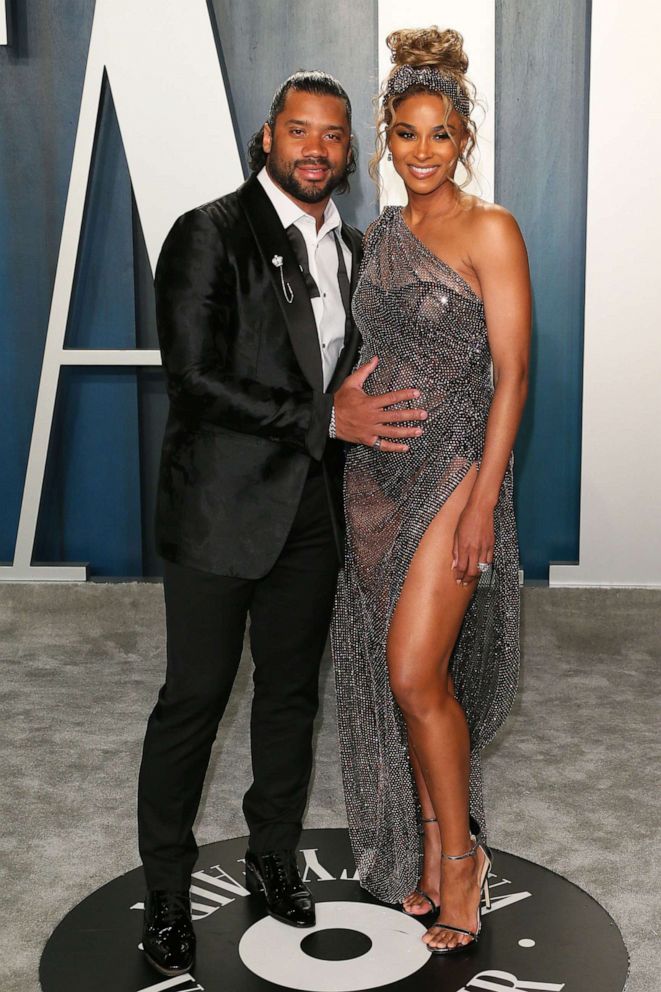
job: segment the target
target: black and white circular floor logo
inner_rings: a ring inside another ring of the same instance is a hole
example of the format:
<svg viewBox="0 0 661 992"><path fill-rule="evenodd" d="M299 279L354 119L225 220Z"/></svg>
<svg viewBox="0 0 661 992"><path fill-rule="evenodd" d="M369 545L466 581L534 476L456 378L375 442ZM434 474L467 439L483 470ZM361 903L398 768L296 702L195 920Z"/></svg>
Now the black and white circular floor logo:
<svg viewBox="0 0 661 992"><path fill-rule="evenodd" d="M201 847L191 889L198 948L194 970L188 975L162 979L149 967L140 949L143 889L142 869L137 869L103 886L70 912L52 934L41 957L40 980L44 992L261 992L286 989L310 992L356 992L386 988L395 992L622 992L626 979L629 959L617 927L605 910L583 891L555 873L505 852L495 851L491 910L483 913L483 928L478 946L464 954L447 957L431 956L420 939L424 925L395 908L381 904L362 891L356 878L348 836L344 829L305 830L300 843L300 864L317 904L317 925L306 931L282 925L265 914L262 897L249 896L244 884L245 838L237 838Z"/></svg>

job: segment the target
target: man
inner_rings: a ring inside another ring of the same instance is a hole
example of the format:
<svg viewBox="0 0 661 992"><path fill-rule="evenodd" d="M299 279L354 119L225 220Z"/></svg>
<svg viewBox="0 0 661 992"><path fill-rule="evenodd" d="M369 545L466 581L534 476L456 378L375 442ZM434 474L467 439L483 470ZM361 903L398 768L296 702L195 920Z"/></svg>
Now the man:
<svg viewBox="0 0 661 992"><path fill-rule="evenodd" d="M268 121L251 143L252 177L237 191L185 214L174 225L160 255L155 278L159 338L171 401L163 448L157 510L158 548L164 559L168 673L156 706L149 718L139 782L139 839L147 889L143 943L149 961L166 976L177 975L191 968L195 946L188 891L198 849L192 831L213 742L240 660L247 615L255 670L251 722L253 782L242 803L250 831L245 883L252 893L263 893L267 909L277 919L302 928L315 922L313 901L299 874L295 857L313 758L310 751L320 668L341 556L341 452L338 440L372 444L383 434L401 440L417 432L396 422L425 416L416 410L383 410L394 402L413 399L413 389L370 398L362 384L375 366L375 361L349 375L357 354L358 336L351 319L350 296L359 272L360 233L343 224L329 195L345 188L353 167L350 102L339 82L320 72L295 73L276 91ZM407 450L402 441L380 440L381 451Z"/></svg>

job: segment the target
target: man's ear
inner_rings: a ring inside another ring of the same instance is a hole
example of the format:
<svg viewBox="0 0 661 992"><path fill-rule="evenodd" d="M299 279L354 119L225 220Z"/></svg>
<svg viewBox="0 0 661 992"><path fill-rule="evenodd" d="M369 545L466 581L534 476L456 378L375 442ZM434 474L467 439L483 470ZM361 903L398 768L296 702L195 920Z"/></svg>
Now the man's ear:
<svg viewBox="0 0 661 992"><path fill-rule="evenodd" d="M262 141L263 149L266 154L270 153L272 145L272 132L269 123L264 123L262 131Z"/></svg>

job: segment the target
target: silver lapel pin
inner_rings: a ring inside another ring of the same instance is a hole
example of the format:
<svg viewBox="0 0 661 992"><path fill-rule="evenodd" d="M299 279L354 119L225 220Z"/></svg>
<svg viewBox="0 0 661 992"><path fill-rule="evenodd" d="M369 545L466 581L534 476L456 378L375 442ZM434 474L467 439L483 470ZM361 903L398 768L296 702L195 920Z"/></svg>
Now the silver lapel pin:
<svg viewBox="0 0 661 992"><path fill-rule="evenodd" d="M285 282L283 270L283 257L277 254L272 257L272 263L280 272L282 288L285 299L290 305L293 301L294 295L292 290L290 284Z"/></svg>

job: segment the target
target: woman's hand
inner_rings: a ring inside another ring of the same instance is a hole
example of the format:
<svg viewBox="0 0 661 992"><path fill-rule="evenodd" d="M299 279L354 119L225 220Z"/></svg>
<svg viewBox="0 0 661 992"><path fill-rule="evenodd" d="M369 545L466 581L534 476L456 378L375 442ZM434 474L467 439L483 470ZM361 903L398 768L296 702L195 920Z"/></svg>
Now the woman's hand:
<svg viewBox="0 0 661 992"><path fill-rule="evenodd" d="M493 510L491 506L473 504L469 501L460 515L454 537L452 570L457 583L467 586L481 575L478 563L492 563L495 538L494 533Z"/></svg>

